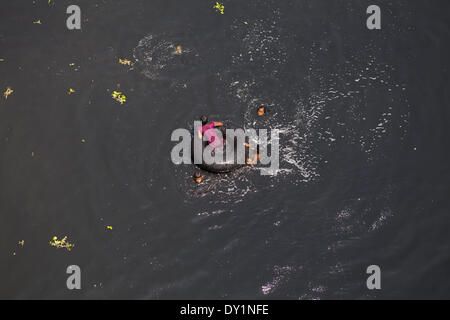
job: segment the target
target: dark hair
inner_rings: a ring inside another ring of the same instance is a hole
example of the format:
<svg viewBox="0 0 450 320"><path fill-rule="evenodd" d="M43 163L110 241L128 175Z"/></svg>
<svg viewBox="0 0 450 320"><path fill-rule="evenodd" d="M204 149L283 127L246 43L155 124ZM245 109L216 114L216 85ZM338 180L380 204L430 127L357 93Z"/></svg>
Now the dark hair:
<svg viewBox="0 0 450 320"><path fill-rule="evenodd" d="M202 125L206 125L208 121L208 118L205 116L201 116L200 120L202 123Z"/></svg>
<svg viewBox="0 0 450 320"><path fill-rule="evenodd" d="M193 178L200 178L201 176L201 175L200 171L196 171L193 176Z"/></svg>

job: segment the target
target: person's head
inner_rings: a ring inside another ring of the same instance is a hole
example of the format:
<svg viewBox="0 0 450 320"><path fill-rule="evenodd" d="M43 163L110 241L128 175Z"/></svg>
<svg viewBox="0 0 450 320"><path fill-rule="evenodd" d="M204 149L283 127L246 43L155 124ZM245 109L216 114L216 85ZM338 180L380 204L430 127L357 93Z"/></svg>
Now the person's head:
<svg viewBox="0 0 450 320"><path fill-rule="evenodd" d="M202 176L200 171L196 171L193 176L193 178L196 183L200 183L203 179L203 176Z"/></svg>
<svg viewBox="0 0 450 320"><path fill-rule="evenodd" d="M208 122L208 118L207 117L203 115L204 116L201 116L200 120L202 123L202 125L206 125Z"/></svg>
<svg viewBox="0 0 450 320"><path fill-rule="evenodd" d="M259 106L257 112L259 116L261 116L265 114L265 110L264 106Z"/></svg>

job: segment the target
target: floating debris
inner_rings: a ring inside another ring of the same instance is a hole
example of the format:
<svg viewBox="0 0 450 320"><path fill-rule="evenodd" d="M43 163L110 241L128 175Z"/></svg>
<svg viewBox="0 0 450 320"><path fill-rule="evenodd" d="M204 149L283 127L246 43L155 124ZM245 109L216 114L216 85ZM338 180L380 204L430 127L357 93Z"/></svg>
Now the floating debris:
<svg viewBox="0 0 450 320"><path fill-rule="evenodd" d="M50 245L59 249L62 248L64 248L70 251L73 249L74 245L68 242L67 237L67 236L60 240L55 236L54 236L52 240L49 243Z"/></svg>
<svg viewBox="0 0 450 320"><path fill-rule="evenodd" d="M112 98L117 101L121 104L125 103L126 101L126 96L120 92L116 91L115 90L112 94Z"/></svg>
<svg viewBox="0 0 450 320"><path fill-rule="evenodd" d="M75 65L74 63L70 63L69 66L71 66L71 67Z"/></svg>
<svg viewBox="0 0 450 320"><path fill-rule="evenodd" d="M5 60L6 59L0 58L0 62L4 62Z"/></svg>
<svg viewBox="0 0 450 320"><path fill-rule="evenodd" d="M35 155L35 153L33 152L31 152L31 157L34 157Z"/></svg>
<svg viewBox="0 0 450 320"><path fill-rule="evenodd" d="M179 44L176 48L176 52L175 50L174 54L181 55L182 53L182 46L180 45Z"/></svg>
<svg viewBox="0 0 450 320"><path fill-rule="evenodd" d="M106 226L106 229L111 230L113 230L113 227L111 226Z"/></svg>
<svg viewBox="0 0 450 320"><path fill-rule="evenodd" d="M85 143L86 141L85 137L84 139L83 137L81 140L82 143Z"/></svg>
<svg viewBox="0 0 450 320"><path fill-rule="evenodd" d="M41 26L42 23L40 19L38 20L33 22L33 24L40 24Z"/></svg>
<svg viewBox="0 0 450 320"><path fill-rule="evenodd" d="M216 2L215 6L212 8L215 8L217 12L220 12L220 14L224 14L224 5L218 2Z"/></svg>
<svg viewBox="0 0 450 320"><path fill-rule="evenodd" d="M22 248L24 245L24 240L22 240L18 242L18 246L19 244Z"/></svg>
<svg viewBox="0 0 450 320"><path fill-rule="evenodd" d="M71 94L76 92L74 89L70 88L69 87L69 91L67 93L68 95L72 95Z"/></svg>
<svg viewBox="0 0 450 320"><path fill-rule="evenodd" d="M119 57L119 63L123 65L125 65L132 66L133 64L130 60L126 59L120 59Z"/></svg>
<svg viewBox="0 0 450 320"><path fill-rule="evenodd" d="M8 99L8 96L12 94L14 91L15 90L13 90L9 87L7 87L5 92L3 94L4 98L7 99Z"/></svg>

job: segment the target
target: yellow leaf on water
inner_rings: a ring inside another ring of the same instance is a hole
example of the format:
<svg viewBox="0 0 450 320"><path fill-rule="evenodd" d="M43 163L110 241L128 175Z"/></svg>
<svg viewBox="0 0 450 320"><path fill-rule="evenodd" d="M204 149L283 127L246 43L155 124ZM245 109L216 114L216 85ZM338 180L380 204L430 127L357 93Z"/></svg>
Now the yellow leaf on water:
<svg viewBox="0 0 450 320"><path fill-rule="evenodd" d="M9 87L7 87L5 92L3 94L4 98L7 99L8 99L8 96L12 94L14 91L15 90L13 90Z"/></svg>
<svg viewBox="0 0 450 320"><path fill-rule="evenodd" d="M125 103L126 101L126 96L120 92L116 91L113 91L113 93L111 95L113 99L117 101L121 104Z"/></svg>
<svg viewBox="0 0 450 320"><path fill-rule="evenodd" d="M63 239L60 240L55 236L52 241L49 242L50 245L59 249L62 248L64 248L68 250L69 251L71 251L74 246L74 245L69 242L66 235Z"/></svg>
<svg viewBox="0 0 450 320"><path fill-rule="evenodd" d="M224 14L224 5L218 2L216 2L215 6L212 8L215 8L217 12L221 13L219 14Z"/></svg>
<svg viewBox="0 0 450 320"><path fill-rule="evenodd" d="M120 59L119 57L119 63L123 65L133 66L131 65L133 64L130 60L124 59Z"/></svg>

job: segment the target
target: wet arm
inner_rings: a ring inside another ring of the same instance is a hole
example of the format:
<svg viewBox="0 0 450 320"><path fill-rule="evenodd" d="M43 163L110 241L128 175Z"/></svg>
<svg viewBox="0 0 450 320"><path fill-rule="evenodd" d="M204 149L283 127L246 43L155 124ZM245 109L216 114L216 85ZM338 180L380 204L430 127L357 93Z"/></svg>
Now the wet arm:
<svg viewBox="0 0 450 320"><path fill-rule="evenodd" d="M244 142L243 145L248 148L252 150L255 150L255 148L251 147L248 143Z"/></svg>

